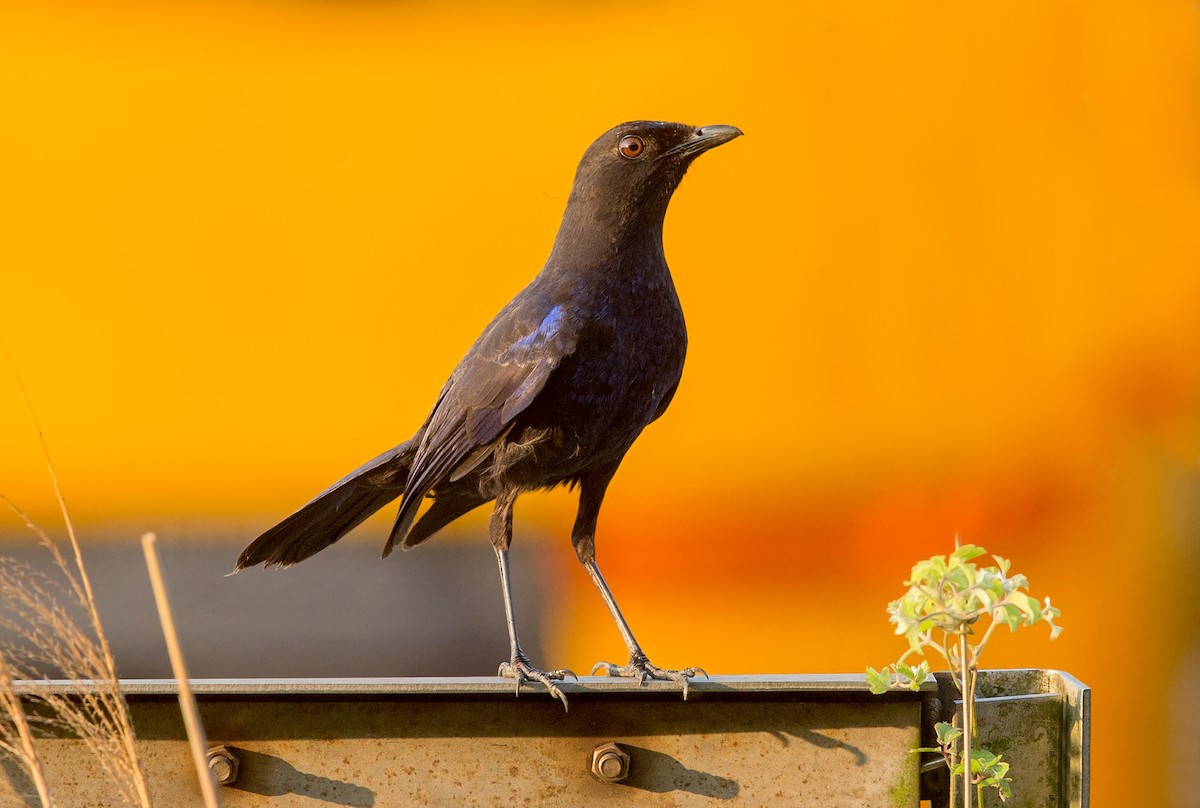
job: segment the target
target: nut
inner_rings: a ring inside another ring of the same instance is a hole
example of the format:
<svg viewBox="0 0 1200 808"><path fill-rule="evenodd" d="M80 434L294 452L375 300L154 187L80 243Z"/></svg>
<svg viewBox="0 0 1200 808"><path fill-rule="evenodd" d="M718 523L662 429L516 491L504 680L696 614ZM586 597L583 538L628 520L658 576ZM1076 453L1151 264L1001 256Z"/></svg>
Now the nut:
<svg viewBox="0 0 1200 808"><path fill-rule="evenodd" d="M232 783L237 779L240 762L238 758L228 747L222 745L211 748L207 754L208 766L216 781L220 785L227 785Z"/></svg>
<svg viewBox="0 0 1200 808"><path fill-rule="evenodd" d="M609 742L597 746L592 750L590 762L590 772L598 780L605 783L615 783L625 779L629 775L630 765L630 755L614 742Z"/></svg>

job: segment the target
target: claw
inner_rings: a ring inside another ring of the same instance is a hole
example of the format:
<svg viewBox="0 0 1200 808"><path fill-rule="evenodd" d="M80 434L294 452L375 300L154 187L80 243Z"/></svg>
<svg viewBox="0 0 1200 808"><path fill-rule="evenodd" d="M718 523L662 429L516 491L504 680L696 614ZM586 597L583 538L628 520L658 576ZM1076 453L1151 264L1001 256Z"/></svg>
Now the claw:
<svg viewBox="0 0 1200 808"><path fill-rule="evenodd" d="M602 661L597 663L592 670L593 675L602 670L609 676L639 679L639 685L644 685L647 679L676 682L682 685L683 699L687 701L690 679L698 674L703 675L706 679L710 677L703 668L691 667L680 670L663 669L653 665L643 656L633 656L627 665L621 666Z"/></svg>
<svg viewBox="0 0 1200 808"><path fill-rule="evenodd" d="M578 679L574 673L567 669L544 671L533 667L529 660L523 654L510 661L501 663L498 670L498 676L515 678L515 694L519 697L521 684L528 681L535 681L545 686L550 694L562 702L565 712L569 710L567 699L562 690L554 684L554 681L561 681L568 675Z"/></svg>

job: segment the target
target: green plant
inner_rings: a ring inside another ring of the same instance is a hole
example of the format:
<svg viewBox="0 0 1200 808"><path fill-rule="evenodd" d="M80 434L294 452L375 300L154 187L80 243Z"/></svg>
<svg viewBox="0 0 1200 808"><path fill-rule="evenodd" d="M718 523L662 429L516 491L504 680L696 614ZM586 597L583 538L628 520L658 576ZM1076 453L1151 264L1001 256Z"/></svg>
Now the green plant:
<svg viewBox="0 0 1200 808"><path fill-rule="evenodd" d="M865 675L873 693L881 694L895 688L917 690L932 675L929 660L923 659L915 667L908 662L914 656L924 657L927 651L937 651L947 662L953 682L962 695L962 727L941 721L936 727L938 747L916 750L941 753L953 777L963 777L963 807L971 808L973 794L981 804L984 788L995 788L1002 801L1011 795L1011 779L1008 775L1008 763L986 749L972 749L977 731L975 719L975 690L980 658L997 627L1004 625L1014 632L1020 627L1044 622L1050 626L1052 639L1062 631L1055 621L1060 614L1047 597L1041 604L1027 593L1029 583L1023 574L1010 574L1010 561L994 554L995 566L978 567L971 561L987 552L976 545L962 545L949 556L935 556L912 567L908 593L888 605L889 620L896 625L895 634L906 636L909 648L896 663L878 671L868 666Z"/></svg>

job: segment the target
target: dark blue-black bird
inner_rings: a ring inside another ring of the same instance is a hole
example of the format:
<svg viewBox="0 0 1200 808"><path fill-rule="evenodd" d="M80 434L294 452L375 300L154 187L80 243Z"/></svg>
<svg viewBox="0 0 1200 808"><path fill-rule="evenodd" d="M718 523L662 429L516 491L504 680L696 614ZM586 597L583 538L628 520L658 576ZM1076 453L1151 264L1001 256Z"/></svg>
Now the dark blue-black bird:
<svg viewBox="0 0 1200 808"><path fill-rule="evenodd" d="M699 669L665 670L652 665L634 638L596 564L594 542L597 518L608 485L629 448L647 425L662 415L675 394L683 370L687 339L684 317L664 255L663 222L671 197L692 162L702 153L742 135L738 128L722 125L697 128L677 123L634 121L610 129L588 148L580 163L559 231L544 269L491 321L452 373L425 422L411 439L368 462L254 541L239 555L236 570L259 564L290 566L324 549L392 500L402 500L383 554L415 546L458 517L488 502L495 502L488 531L498 559L510 639L510 659L499 668L502 675L540 682L566 705L565 695L553 684L570 671L536 669L520 647L513 614L508 563L514 501L521 493L565 484L579 487L579 507L572 533L573 547L611 613L631 656L627 665L597 664L610 675L671 680L686 685ZM420 505L428 498L431 505L419 516Z"/></svg>

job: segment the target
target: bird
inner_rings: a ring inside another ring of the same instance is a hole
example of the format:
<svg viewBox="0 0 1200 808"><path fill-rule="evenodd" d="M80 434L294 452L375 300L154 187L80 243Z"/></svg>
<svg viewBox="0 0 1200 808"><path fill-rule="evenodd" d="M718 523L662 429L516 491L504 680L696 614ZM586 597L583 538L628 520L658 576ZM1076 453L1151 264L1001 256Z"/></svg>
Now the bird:
<svg viewBox="0 0 1200 808"><path fill-rule="evenodd" d="M539 682L567 708L567 698L556 684L573 672L537 669L520 645L514 614L508 555L512 539L514 502L520 494L565 485L580 494L570 542L608 609L630 654L628 664L598 662L591 673L680 683L685 700L689 682L702 668L665 669L653 665L637 642L596 562L595 539L598 515L610 481L642 430L665 413L680 383L688 343L684 315L664 253L663 226L669 202L691 164L700 155L744 134L729 124L697 127L672 122L632 121L611 128L592 143L580 161L556 238L542 270L492 319L450 375L426 419L411 438L359 467L249 544L236 560L235 572L255 565L289 567L328 547L395 498L401 502L382 554L385 558L397 547L410 550L465 513L492 502L488 533L498 563L511 653L497 674L515 679L518 695L524 682Z"/></svg>

